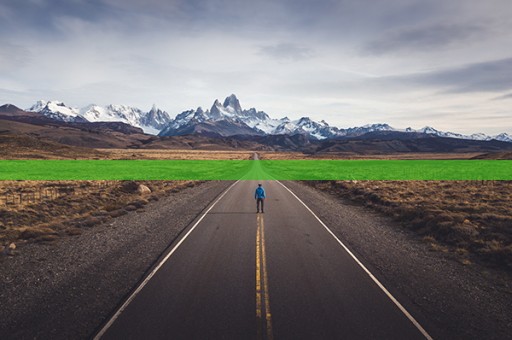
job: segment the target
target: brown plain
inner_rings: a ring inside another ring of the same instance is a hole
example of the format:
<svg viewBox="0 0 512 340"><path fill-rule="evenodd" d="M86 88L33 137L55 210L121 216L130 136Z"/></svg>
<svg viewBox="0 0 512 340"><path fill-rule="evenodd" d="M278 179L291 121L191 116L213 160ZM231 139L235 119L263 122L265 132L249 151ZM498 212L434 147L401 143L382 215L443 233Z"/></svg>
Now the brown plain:
<svg viewBox="0 0 512 340"><path fill-rule="evenodd" d="M307 182L320 190L329 192L342 198L351 200L376 210L397 220L406 228L413 231L431 245L432 250L455 253L463 264L469 264L473 261L480 261L512 272L512 181L327 181L315 182Z"/></svg>
<svg viewBox="0 0 512 340"><path fill-rule="evenodd" d="M254 152L245 150L214 150L216 151L207 150L173 149L175 150L167 149L97 149L97 151L106 154L109 159L124 159L167 160L248 160L253 158Z"/></svg>

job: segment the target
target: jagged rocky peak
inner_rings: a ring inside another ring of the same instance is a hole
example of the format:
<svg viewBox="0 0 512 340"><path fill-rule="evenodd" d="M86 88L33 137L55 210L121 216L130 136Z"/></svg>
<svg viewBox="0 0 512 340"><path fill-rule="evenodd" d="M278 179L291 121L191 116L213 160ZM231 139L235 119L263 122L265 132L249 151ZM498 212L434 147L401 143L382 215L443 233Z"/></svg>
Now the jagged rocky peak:
<svg viewBox="0 0 512 340"><path fill-rule="evenodd" d="M499 141L512 142L512 136L507 133L501 133L497 135L493 138Z"/></svg>
<svg viewBox="0 0 512 340"><path fill-rule="evenodd" d="M225 99L222 105L217 98L214 102L210 111L210 117L215 120L225 119L227 117L233 118L246 116L246 112L242 110L240 103L236 95L232 94Z"/></svg>
<svg viewBox="0 0 512 340"><path fill-rule="evenodd" d="M298 122L299 125L310 124L312 122L310 118L308 117L301 117Z"/></svg>
<svg viewBox="0 0 512 340"><path fill-rule="evenodd" d="M243 110L242 113L243 116L251 118L253 117L258 119L261 120L269 120L270 118L267 113L266 113L263 111L258 111L254 108L250 108L249 110Z"/></svg>
<svg viewBox="0 0 512 340"><path fill-rule="evenodd" d="M150 111L145 114L142 114L139 119L140 126L149 126L154 128L157 130L161 130L171 119L170 115L167 112L157 108L156 105L153 105Z"/></svg>
<svg viewBox="0 0 512 340"><path fill-rule="evenodd" d="M242 109L239 101L235 94L232 94L226 98L223 104L223 107L227 109L232 109L233 113L241 114L242 113Z"/></svg>
<svg viewBox="0 0 512 340"><path fill-rule="evenodd" d="M201 107L196 108L198 109L191 111L195 114L193 114L193 118L200 121L204 121L208 119L211 115L209 110L204 111Z"/></svg>
<svg viewBox="0 0 512 340"><path fill-rule="evenodd" d="M223 117L223 113L224 109L219 100L217 98L210 109L210 117L213 119L220 119Z"/></svg>
<svg viewBox="0 0 512 340"><path fill-rule="evenodd" d="M394 130L391 126L386 123L378 123L374 124L369 124L362 127L365 128L366 128L373 131L389 131Z"/></svg>
<svg viewBox="0 0 512 340"><path fill-rule="evenodd" d="M159 113L157 112L162 112L161 110L157 108L156 104L153 104L151 110L150 109L149 113L154 114Z"/></svg>

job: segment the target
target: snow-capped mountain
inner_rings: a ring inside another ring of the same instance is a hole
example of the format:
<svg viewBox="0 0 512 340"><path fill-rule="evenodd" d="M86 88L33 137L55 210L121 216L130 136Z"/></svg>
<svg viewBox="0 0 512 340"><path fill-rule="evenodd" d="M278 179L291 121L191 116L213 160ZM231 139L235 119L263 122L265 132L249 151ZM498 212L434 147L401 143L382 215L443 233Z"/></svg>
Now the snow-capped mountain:
<svg viewBox="0 0 512 340"><path fill-rule="evenodd" d="M242 135L263 135L264 133L247 125L244 121L235 115L229 112L228 113L215 109L216 102L211 110L204 110L200 107L195 110L191 110L185 111L176 116L175 120L171 121L159 134L159 136L175 136L195 133L217 135L223 136Z"/></svg>
<svg viewBox="0 0 512 340"><path fill-rule="evenodd" d="M165 111L158 109L154 104L149 112L141 117L140 122L141 126L146 126L155 128L159 133L164 127L171 119L170 115Z"/></svg>
<svg viewBox="0 0 512 340"><path fill-rule="evenodd" d="M236 134L240 134L240 129L246 130L245 134L268 135L272 135L285 134L289 135L300 134L306 134L315 139L323 139L336 136L338 129L330 126L324 122L318 123L313 121L307 117L292 121L286 117L279 119L271 119L267 113L251 108L247 110L243 110L236 95L232 94L223 101L222 105L219 100L215 100L211 108L205 111L201 108L185 111L181 113L160 132L159 136L169 136L178 135L191 130L191 126L208 122L215 125L223 124L229 126L236 126L237 128L230 131L222 131L218 134L225 136Z"/></svg>
<svg viewBox="0 0 512 340"><path fill-rule="evenodd" d="M340 129L330 126L323 120L319 123L312 120L308 117L303 117L299 119L291 121L289 120L285 121L274 129L273 134L286 134L290 135L299 134L304 134L308 135L313 138L319 140L328 138L332 138L340 135Z"/></svg>
<svg viewBox="0 0 512 340"><path fill-rule="evenodd" d="M133 126L142 128L145 133L157 135L162 129L171 119L168 113L159 109L154 106L150 111L145 112L137 108L123 105L114 105L102 106L91 104L81 109L71 108L58 101L45 101L41 100L26 111L38 112L50 118L67 122L122 122Z"/></svg>
<svg viewBox="0 0 512 340"><path fill-rule="evenodd" d="M160 110L154 105L150 111L145 112L137 108L123 105L110 105L106 106L90 105L81 109L70 107L59 101L39 101L26 111L38 112L50 118L68 122L123 122L133 126L142 128L146 133L162 136L172 136L199 133L224 136L243 135L303 135L312 140L320 140L332 138L350 138L357 137L370 133L381 133L392 132L422 134L450 138L487 141L492 140L507 142L512 142L512 136L506 133L491 136L481 133L466 135L457 133L440 131L428 126L418 129L409 128L403 129L396 129L387 124L372 124L359 127L341 128L331 126L323 120L319 122L313 120L308 117L292 120L286 117L279 119L272 118L266 113L253 108L247 110L243 109L236 95L232 94L225 99L223 103L216 99L210 109L205 111L200 107L182 112L172 119L167 112Z"/></svg>
<svg viewBox="0 0 512 340"><path fill-rule="evenodd" d="M240 126L244 126L245 134L270 135L294 135L298 134L307 135L309 138L319 140L330 138L343 137L355 137L369 132L378 131L390 131L394 129L386 124L376 124L353 128L341 129L331 126L323 120L319 122L314 121L308 117L303 117L296 120L291 120L287 117L276 119L271 118L267 113L251 108L247 110L243 110L236 95L232 94L224 100L222 104L217 98L210 109L205 111L200 106L198 109L185 111L179 114L160 132L159 136L172 136L187 133L194 130L192 127L200 124L203 129L206 123L217 125L221 122L225 125L237 124L237 129L230 129L230 131L221 131L219 135L228 136L240 133ZM208 132L213 132L210 128Z"/></svg>
<svg viewBox="0 0 512 340"><path fill-rule="evenodd" d="M387 124L371 124L359 127L339 128L331 126L323 120L319 122L314 121L307 116L293 121L286 117L279 119L273 119L266 112L258 111L254 108L243 110L236 95L232 94L226 98L222 104L219 100L215 100L210 110L205 111L200 107L195 110L189 110L178 114L174 120L170 121L160 133L159 136L171 136L192 133L213 133L225 136L237 134L278 135L294 135L298 134L305 135L312 139L321 140L331 138L348 138L361 136L369 133L390 132L411 133L433 135L441 137L478 140L495 140L512 142L512 137L505 133L495 136L490 136L480 133L468 135L439 131L429 126L416 130L411 128L403 129L396 129Z"/></svg>
<svg viewBox="0 0 512 340"><path fill-rule="evenodd" d="M420 129L412 129L410 126L403 131L408 132L412 132L433 135L441 137L461 139L472 140L477 140L486 141L495 140L507 142L512 142L512 137L506 133L502 133L495 136L490 136L483 133L475 133L470 135L466 135L457 133L440 131L430 126L427 126ZM395 131L400 131L399 129Z"/></svg>
<svg viewBox="0 0 512 340"><path fill-rule="evenodd" d="M500 141L508 142L512 142L512 136L506 133L502 133L493 137L493 139Z"/></svg>
<svg viewBox="0 0 512 340"><path fill-rule="evenodd" d="M285 121L283 119L271 119L268 114L262 111L258 111L254 108L250 108L249 110L243 110L237 97L233 93L225 99L222 105L217 99L210 110L211 115L218 118L216 119L224 119L229 118L243 123L260 133L267 134L272 134L277 127ZM286 121L288 121L287 117Z"/></svg>
<svg viewBox="0 0 512 340"><path fill-rule="evenodd" d="M57 101L49 101L39 100L37 103L30 107L27 111L32 112L37 112L49 118L67 122L87 122L79 114L79 110L75 108L67 107L63 102Z"/></svg>
<svg viewBox="0 0 512 340"><path fill-rule="evenodd" d="M223 136L227 136L239 134L254 135L260 135L271 134L276 127L284 121L272 119L264 112L252 108L248 110L243 110L236 96L233 94L226 98L222 105L219 100L215 100L211 108L205 111L199 106L196 110L189 110L178 114L174 120L168 123L166 127L160 132L159 136L174 136L192 132L213 133Z"/></svg>

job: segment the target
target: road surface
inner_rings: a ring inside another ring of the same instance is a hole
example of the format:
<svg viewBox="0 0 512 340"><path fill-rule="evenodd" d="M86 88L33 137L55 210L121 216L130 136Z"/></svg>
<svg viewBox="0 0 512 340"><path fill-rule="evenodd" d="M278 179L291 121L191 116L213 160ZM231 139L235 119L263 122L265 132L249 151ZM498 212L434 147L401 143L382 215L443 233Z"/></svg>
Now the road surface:
<svg viewBox="0 0 512 340"><path fill-rule="evenodd" d="M429 337L427 333L401 305L372 277L299 199L278 181L262 181L267 194L265 214L256 214L254 195L257 181L238 181L215 201L207 212L198 219L171 248L166 257L157 265L146 279L96 335L98 339L347 339L424 339Z"/></svg>

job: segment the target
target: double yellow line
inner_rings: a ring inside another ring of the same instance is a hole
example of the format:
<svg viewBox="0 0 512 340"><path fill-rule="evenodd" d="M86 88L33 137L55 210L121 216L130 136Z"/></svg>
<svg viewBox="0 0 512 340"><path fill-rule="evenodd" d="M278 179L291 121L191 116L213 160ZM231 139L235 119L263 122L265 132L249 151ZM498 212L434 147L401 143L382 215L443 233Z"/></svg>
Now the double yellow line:
<svg viewBox="0 0 512 340"><path fill-rule="evenodd" d="M263 215L257 213L257 224L256 247L256 311L257 323L258 339L265 339L273 340L272 319L270 308L270 304L268 284L268 277L266 261L265 236L264 220Z"/></svg>

